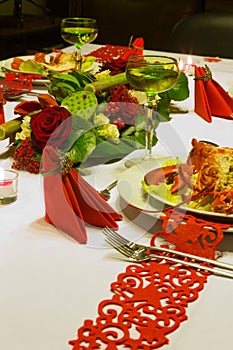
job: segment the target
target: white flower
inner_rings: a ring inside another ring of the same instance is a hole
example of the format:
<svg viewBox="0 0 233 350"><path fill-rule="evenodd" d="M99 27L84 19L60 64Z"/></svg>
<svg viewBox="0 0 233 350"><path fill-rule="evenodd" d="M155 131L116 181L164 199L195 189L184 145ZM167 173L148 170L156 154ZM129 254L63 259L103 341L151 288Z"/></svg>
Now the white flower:
<svg viewBox="0 0 233 350"><path fill-rule="evenodd" d="M110 70L105 70L101 72L95 74L96 81L103 81L109 78L110 74Z"/></svg>
<svg viewBox="0 0 233 350"><path fill-rule="evenodd" d="M21 126L21 132L17 132L15 136L15 139L18 140L25 140L26 138L31 136L31 127L30 125L31 117L27 115L23 118Z"/></svg>
<svg viewBox="0 0 233 350"><path fill-rule="evenodd" d="M102 113L100 113L94 116L94 126L100 126L106 124L110 123L109 122L109 118Z"/></svg>
<svg viewBox="0 0 233 350"><path fill-rule="evenodd" d="M97 135L102 138L106 140L110 140L114 142L119 142L119 138L120 136L119 131L116 125L112 124L106 124L101 126L96 129L97 131Z"/></svg>

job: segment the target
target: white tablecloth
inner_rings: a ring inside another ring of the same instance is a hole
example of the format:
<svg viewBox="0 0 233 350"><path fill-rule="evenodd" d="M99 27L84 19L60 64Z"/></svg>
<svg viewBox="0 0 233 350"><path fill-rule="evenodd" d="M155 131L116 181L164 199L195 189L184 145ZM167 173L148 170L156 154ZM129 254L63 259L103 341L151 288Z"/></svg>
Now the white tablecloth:
<svg viewBox="0 0 233 350"><path fill-rule="evenodd" d="M0 270L1 282L0 305L0 350L60 350L71 349L68 341L76 338L76 329L81 327L85 319L95 319L97 315L97 305L102 300L111 298L110 283L116 280L117 275L125 270L128 263L114 258L112 249L105 243L101 229L87 227L88 245L79 245L45 221L42 182L42 176L19 172L19 199L13 204L0 207ZM190 304L188 308L188 320L182 323L180 328L168 336L170 343L162 348L172 350L207 350L232 349L233 339L232 325L233 319L232 309L233 303L233 280L211 276L196 302ZM160 125L158 131L159 144L154 148L154 155L164 155L168 149L177 154L185 149L189 150L191 139L213 140L221 145L232 147L233 121L213 117L213 123L207 123L193 112L193 78L189 77L191 98L183 103L190 109L189 113L172 115L172 121ZM119 223L121 233L127 233L129 237L137 239L140 235L143 242L149 242L150 234L147 230L153 230L154 218L146 213L141 213L136 221L134 217L139 213L134 209L126 206L119 195L117 189L113 189L110 204L118 210L123 209L123 221ZM90 168L86 172L85 179L98 189L104 188L126 170L124 160L114 164ZM233 80L233 60L224 60L219 63L209 63L215 79L227 90L231 87ZM228 234L221 245L225 260L233 263L233 241L232 234ZM5 106L6 117L11 119L14 102ZM0 161L0 167L10 168L10 159ZM88 53L97 47L94 45L86 45L85 49ZM186 60L185 55L173 55ZM0 141L2 149L5 142ZM202 58L195 58L202 62Z"/></svg>

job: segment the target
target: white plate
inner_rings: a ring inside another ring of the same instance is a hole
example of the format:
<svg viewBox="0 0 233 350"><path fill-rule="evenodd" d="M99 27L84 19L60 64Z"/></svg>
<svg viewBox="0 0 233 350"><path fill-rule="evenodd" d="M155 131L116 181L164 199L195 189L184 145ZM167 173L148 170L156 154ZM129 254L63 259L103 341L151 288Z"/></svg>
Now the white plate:
<svg viewBox="0 0 233 350"><path fill-rule="evenodd" d="M131 206L139 210L147 213L156 217L160 216L161 214L160 210L162 210L168 205L174 206L174 203L167 202L162 198L158 196L154 195L148 195L144 190L141 183L148 171L157 168L169 158L161 158L157 160L151 159L143 162L143 163L135 165L124 172L119 178L117 188L121 197ZM227 215L219 213L208 212L189 208L185 207L178 207L193 215L201 217L206 220L220 222L229 223L233 223L233 215ZM232 227L224 231L226 232L233 233L233 227Z"/></svg>
<svg viewBox="0 0 233 350"><path fill-rule="evenodd" d="M33 79L33 83L37 85L43 85L48 83L49 81L47 78L47 73L43 74L32 72L26 72L12 69L11 66L12 63L14 58L10 58L0 62L0 76L4 77L5 76L5 72L1 69L3 68L4 70L4 68L10 71L15 73L28 74L42 76L42 79ZM99 67L99 63L95 62L92 65L92 66L85 70L85 72L89 72L92 71L95 73L98 71ZM34 59L34 55L29 55L25 56L16 56L24 60L32 60ZM52 54L45 56L49 58Z"/></svg>
<svg viewBox="0 0 233 350"><path fill-rule="evenodd" d="M13 72L18 73L29 74L42 75L39 73L31 72L27 71L27 72L22 71L13 69L11 67L12 61L13 63L14 58L10 58L8 59L4 61L3 60L3 64L1 64L1 67L8 69L6 70L11 70ZM19 58L25 61L28 60L34 60L34 56L32 55L29 55L25 56L16 56ZM46 73L44 76L46 77Z"/></svg>
<svg viewBox="0 0 233 350"><path fill-rule="evenodd" d="M12 72L16 73L25 74L29 74L41 76L44 78L40 79L33 79L33 83L37 84L39 85L48 83L48 79L46 79L46 74L43 75L38 73L32 72L25 72L17 70L12 69L11 67L12 61L13 63L13 58L10 58L0 62L0 74L3 78L5 76L5 72L1 69L5 69L4 68ZM25 56L16 56L24 60L30 60L34 59L34 56L32 55L29 55Z"/></svg>
<svg viewBox="0 0 233 350"><path fill-rule="evenodd" d="M141 182L148 171L152 169L156 168L166 161L169 157L163 158L146 160L131 167L122 173L118 180L117 188L121 197L131 206L135 208L146 212L150 212L154 213L161 209L161 205L159 208L155 208L155 206L151 204L151 199L145 192L142 187Z"/></svg>

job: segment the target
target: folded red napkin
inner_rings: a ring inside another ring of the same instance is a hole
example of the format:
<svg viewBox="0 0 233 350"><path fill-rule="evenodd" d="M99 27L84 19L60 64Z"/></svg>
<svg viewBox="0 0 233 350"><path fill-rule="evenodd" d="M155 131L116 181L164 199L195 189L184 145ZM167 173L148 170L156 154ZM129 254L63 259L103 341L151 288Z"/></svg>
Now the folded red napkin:
<svg viewBox="0 0 233 350"><path fill-rule="evenodd" d="M121 220L122 216L113 209L94 188L81 177L75 169L71 168L68 172L62 173L60 160L56 151L52 146L47 145L44 149L43 154L44 191L45 207L46 212L45 216L47 220L55 226L74 238L74 239L80 243L87 243L87 237L85 223L96 226L101 227L109 226L115 229L118 229L117 220Z"/></svg>
<svg viewBox="0 0 233 350"><path fill-rule="evenodd" d="M195 66L195 109L194 107L195 112L208 122L212 122L212 116L222 117L229 119L233 119L233 98L212 78L211 73L207 66L205 67L199 67Z"/></svg>

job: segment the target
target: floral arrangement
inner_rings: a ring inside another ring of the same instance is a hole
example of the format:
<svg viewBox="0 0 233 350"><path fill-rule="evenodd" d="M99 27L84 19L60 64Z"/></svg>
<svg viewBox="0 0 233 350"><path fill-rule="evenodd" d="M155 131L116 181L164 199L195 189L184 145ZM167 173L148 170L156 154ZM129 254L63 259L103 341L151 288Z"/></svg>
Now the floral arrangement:
<svg viewBox="0 0 233 350"><path fill-rule="evenodd" d="M92 161L97 162L117 160L138 148L144 148L145 144L144 133L144 120L145 110L143 100L145 96L131 88L126 79L124 70L129 56L129 52L121 48L119 56L106 55L103 59L104 50L102 48L92 53L100 64L99 70L96 74L73 71L66 73L51 72L48 76L50 80L48 87L49 94L42 94L38 96L38 101L23 101L15 107L14 113L18 116L15 120L15 130L14 127L13 143L14 150L12 167L19 170L24 170L34 173L39 173L41 158L45 145L52 139L53 144L73 165L78 167L81 163ZM178 83L170 90L160 94L157 103L156 117L157 125L161 122L170 120L170 100L185 100L189 95L187 77L181 72ZM152 143L156 144L157 140L155 135Z"/></svg>
<svg viewBox="0 0 233 350"><path fill-rule="evenodd" d="M73 115L67 108L58 105L55 99L49 95L44 94L38 96L38 101L24 101L16 106L14 112L22 117L22 120L19 131L15 133L13 146L14 146L13 162L12 167L18 170L24 170L34 173L39 173L41 158L45 145L49 142L66 154L70 161L76 165L86 161L91 156L94 160L104 158L112 161L112 157L120 158L134 149L144 146L144 134L143 129L139 124L143 124L144 112L136 98L130 95L126 87L120 86L113 89L111 93L113 100L117 100L116 96L120 95L123 102L115 101L100 104L95 106L95 112L89 111L90 116L84 118L81 110L79 114ZM84 91L83 96L87 95Z"/></svg>
<svg viewBox="0 0 233 350"><path fill-rule="evenodd" d="M21 129L15 135L14 147L16 147L14 152L12 168L19 170L25 170L34 173L39 173L41 157L43 150L49 139L54 132L65 120L71 116L71 113L65 108L57 105L56 101L47 94L39 95L39 101L24 101L16 106L14 112L22 117ZM57 146L61 145L66 139L71 131L71 124L69 131L67 127L64 133L59 133L59 142Z"/></svg>

